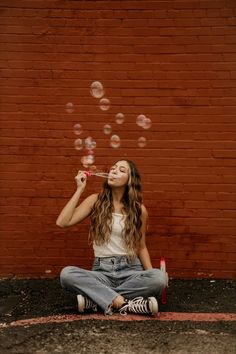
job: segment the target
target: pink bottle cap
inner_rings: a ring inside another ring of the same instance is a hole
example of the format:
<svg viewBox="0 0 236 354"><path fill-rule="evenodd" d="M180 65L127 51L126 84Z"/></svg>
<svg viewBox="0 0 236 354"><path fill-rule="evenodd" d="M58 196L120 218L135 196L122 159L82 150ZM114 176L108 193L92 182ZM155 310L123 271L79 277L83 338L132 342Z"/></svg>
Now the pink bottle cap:
<svg viewBox="0 0 236 354"><path fill-rule="evenodd" d="M92 173L89 171L84 171L84 174L88 177L90 177Z"/></svg>

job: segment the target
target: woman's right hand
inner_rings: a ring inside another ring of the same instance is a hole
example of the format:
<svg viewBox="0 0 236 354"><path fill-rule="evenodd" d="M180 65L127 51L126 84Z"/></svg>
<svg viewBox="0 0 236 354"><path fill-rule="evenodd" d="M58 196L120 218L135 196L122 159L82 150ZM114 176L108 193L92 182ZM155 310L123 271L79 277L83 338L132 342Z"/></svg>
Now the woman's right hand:
<svg viewBox="0 0 236 354"><path fill-rule="evenodd" d="M79 223L87 217L88 217L98 197L98 194L93 194L88 197L78 204L80 197L86 185L87 177L85 171L78 171L77 175L75 176L75 180L77 185L77 189L71 198L62 210L57 219L56 224L61 228L72 226Z"/></svg>
<svg viewBox="0 0 236 354"><path fill-rule="evenodd" d="M87 175L83 172L85 171L81 171L79 170L75 178L78 190L79 189L85 190L84 189L86 185Z"/></svg>

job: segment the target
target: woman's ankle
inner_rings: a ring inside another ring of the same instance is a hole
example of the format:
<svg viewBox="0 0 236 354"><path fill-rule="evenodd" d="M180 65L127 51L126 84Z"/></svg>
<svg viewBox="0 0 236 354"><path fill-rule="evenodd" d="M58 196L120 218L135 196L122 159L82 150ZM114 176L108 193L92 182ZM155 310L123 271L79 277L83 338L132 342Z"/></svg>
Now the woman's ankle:
<svg viewBox="0 0 236 354"><path fill-rule="evenodd" d="M118 296L114 299L112 303L112 307L116 309L120 309L126 301L124 297L120 295Z"/></svg>

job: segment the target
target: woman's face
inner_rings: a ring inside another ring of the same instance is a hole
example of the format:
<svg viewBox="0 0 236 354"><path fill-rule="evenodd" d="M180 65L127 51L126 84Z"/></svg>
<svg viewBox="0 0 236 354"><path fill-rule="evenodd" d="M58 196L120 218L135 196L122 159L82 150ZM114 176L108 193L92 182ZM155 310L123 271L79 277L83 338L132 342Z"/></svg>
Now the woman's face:
<svg viewBox="0 0 236 354"><path fill-rule="evenodd" d="M119 187L127 185L129 179L130 173L130 168L128 162L124 160L122 160L117 162L116 163L116 164L110 168L109 172L108 183L110 186L114 186Z"/></svg>

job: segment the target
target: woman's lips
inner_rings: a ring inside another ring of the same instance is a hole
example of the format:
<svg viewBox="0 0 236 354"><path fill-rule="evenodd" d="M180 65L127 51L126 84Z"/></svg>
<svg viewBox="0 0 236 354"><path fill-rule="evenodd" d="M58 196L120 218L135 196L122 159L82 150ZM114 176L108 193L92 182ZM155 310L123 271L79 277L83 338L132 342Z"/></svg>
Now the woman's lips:
<svg viewBox="0 0 236 354"><path fill-rule="evenodd" d="M108 175L108 179L117 179L118 177L116 175L110 174Z"/></svg>

